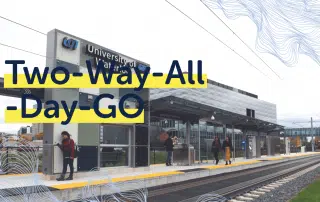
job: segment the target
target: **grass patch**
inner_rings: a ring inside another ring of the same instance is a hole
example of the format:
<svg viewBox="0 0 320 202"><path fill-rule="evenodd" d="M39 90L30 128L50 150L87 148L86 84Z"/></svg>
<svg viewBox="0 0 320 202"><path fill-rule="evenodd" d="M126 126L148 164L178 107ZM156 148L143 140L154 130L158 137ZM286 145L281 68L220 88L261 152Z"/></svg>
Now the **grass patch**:
<svg viewBox="0 0 320 202"><path fill-rule="evenodd" d="M289 202L319 202L320 200L320 190L319 192L320 186L320 179L318 178L315 182L311 184L303 190L293 199Z"/></svg>

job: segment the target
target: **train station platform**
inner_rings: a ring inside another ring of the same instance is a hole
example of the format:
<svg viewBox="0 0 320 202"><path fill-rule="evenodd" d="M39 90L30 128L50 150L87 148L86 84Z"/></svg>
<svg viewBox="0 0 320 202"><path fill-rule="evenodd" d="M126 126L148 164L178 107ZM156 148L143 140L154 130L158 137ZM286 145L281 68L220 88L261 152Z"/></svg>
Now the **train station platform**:
<svg viewBox="0 0 320 202"><path fill-rule="evenodd" d="M216 175L264 166L301 158L308 157L306 156L320 155L320 152L297 153L296 154L273 156L262 156L261 158L253 159L236 158L231 165L224 165L225 162L221 161L218 165L213 164L212 159L210 162L198 164L191 166L167 166L160 164L142 168L114 168L102 169L99 171L95 171L83 173L76 173L73 181L56 181L45 176L39 173L33 175L29 174L4 175L0 176L0 180L5 183L0 183L0 188L2 193L9 189L21 187L45 185L51 192L54 192L56 197L61 199L65 197L75 200L78 194L83 191L84 187L108 184L124 183L131 181L139 181L141 186L145 188L195 179L203 177Z"/></svg>

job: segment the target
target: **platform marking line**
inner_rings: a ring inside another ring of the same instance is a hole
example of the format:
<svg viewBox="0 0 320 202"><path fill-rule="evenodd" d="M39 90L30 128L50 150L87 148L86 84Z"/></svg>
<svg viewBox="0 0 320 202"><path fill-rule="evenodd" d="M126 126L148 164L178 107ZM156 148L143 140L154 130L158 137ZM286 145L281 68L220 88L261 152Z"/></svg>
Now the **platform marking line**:
<svg viewBox="0 0 320 202"><path fill-rule="evenodd" d="M129 176L116 178L112 178L111 180L113 183L120 182L128 181L132 180L145 179L160 177L165 176L176 175L180 174L184 174L184 172L172 171L168 172L163 172L155 173L145 174L134 176ZM89 182L80 182L61 184L48 186L51 188L57 189L60 190L77 188L81 188L86 186L89 185L99 185L106 184L110 182L108 179L105 179L101 180L93 180Z"/></svg>

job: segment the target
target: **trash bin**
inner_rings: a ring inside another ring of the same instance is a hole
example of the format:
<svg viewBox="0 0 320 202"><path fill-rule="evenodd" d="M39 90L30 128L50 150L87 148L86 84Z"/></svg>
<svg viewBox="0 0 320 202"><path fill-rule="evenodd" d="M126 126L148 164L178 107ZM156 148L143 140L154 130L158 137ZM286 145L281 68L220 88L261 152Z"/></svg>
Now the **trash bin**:
<svg viewBox="0 0 320 202"><path fill-rule="evenodd" d="M181 166L185 166L189 164L188 153L188 145L186 144L178 144L174 146L173 157L173 163L174 163ZM190 153L190 163L191 165L194 164L195 160L195 156L194 147L192 146L189 147Z"/></svg>

